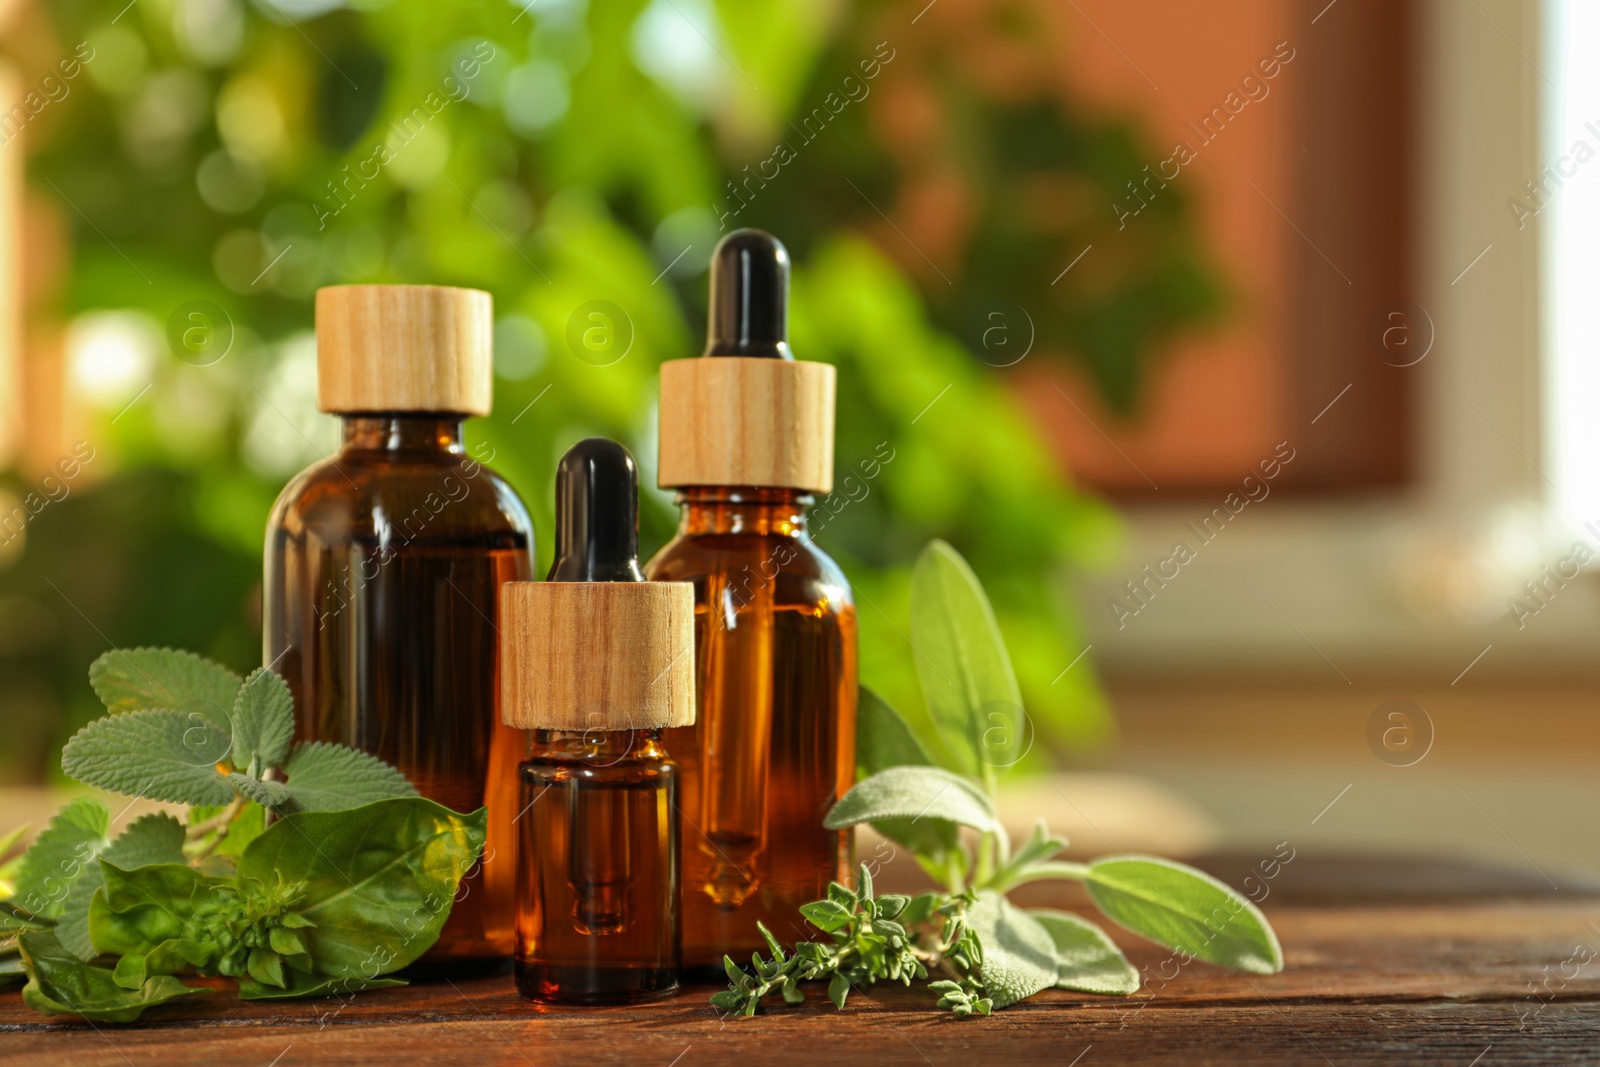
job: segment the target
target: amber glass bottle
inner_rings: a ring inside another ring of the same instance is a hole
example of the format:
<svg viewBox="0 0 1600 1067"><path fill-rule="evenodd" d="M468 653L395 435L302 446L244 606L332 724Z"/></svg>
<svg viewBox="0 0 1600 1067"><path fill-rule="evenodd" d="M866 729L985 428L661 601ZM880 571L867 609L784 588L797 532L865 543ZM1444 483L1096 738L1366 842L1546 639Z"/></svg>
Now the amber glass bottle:
<svg viewBox="0 0 1600 1067"><path fill-rule="evenodd" d="M502 659L501 713L508 724L535 730L531 757L519 768L520 795L515 976L520 993L533 1000L573 1004L637 1002L669 994L677 988L679 968L677 770L660 743L663 728L693 722L693 593L686 584L644 582L637 562L636 475L631 455L612 441L589 438L570 449L557 472L557 557L548 582L507 585L500 616Z"/></svg>
<svg viewBox="0 0 1600 1067"><path fill-rule="evenodd" d="M697 720L693 726L668 731L665 741L682 768L684 969L698 973L720 969L724 954L741 961L763 946L758 920L786 942L809 937L798 906L824 897L830 880L848 881L852 860L851 834L823 828L822 817L853 781L857 676L855 611L846 577L806 533L806 511L813 493L832 489L833 367L793 361L786 342L787 257L780 242L748 229L728 235L713 256L708 358L671 362L662 367L660 485L677 489L683 517L677 535L645 567L651 580L692 582L696 598Z"/></svg>
<svg viewBox="0 0 1600 1067"><path fill-rule="evenodd" d="M488 804L491 822L483 861L464 880L441 936L412 973L466 974L503 967L512 953L515 768L526 752L527 734L501 724L495 710L497 647L494 620L502 583L530 578L533 527L515 491L463 449L462 419L489 410L491 312L488 293L429 287L349 286L318 292L319 407L342 414L343 440L337 453L294 478L279 497L269 523L265 547L264 656L288 682L297 704L297 738L351 744L396 765L425 796L465 813Z"/></svg>

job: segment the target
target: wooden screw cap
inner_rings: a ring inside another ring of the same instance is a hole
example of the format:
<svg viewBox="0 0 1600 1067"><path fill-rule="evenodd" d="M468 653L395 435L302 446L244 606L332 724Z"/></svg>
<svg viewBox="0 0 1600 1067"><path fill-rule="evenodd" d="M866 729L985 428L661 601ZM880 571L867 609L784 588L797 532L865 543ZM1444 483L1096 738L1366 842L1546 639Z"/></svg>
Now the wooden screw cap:
<svg viewBox="0 0 1600 1067"><path fill-rule="evenodd" d="M316 293L316 327L318 347L318 407L324 412L442 412L483 417L491 411L493 300L488 292L453 287L398 285L347 285L321 288Z"/></svg>
<svg viewBox="0 0 1600 1067"><path fill-rule="evenodd" d="M670 361L661 366L658 485L663 488L695 486L740 486L786 488L826 494L832 489L836 371L831 364L757 357L716 356Z"/></svg>
<svg viewBox="0 0 1600 1067"><path fill-rule="evenodd" d="M609 730L652 729L692 725L695 718L694 596L690 582L510 582L500 586L500 712L505 724L522 729Z"/></svg>

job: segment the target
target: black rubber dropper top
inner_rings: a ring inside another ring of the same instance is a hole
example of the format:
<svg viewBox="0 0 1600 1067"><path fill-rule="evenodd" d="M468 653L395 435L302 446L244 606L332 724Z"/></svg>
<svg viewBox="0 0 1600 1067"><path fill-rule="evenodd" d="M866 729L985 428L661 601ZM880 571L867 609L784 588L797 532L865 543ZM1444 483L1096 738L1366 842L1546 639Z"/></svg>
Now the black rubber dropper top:
<svg viewBox="0 0 1600 1067"><path fill-rule="evenodd" d="M550 581L645 581L639 566L637 540L637 470L632 456L620 443L596 436L580 441L567 451L559 463L556 480L556 526L555 559L546 579Z"/></svg>
<svg viewBox="0 0 1600 1067"><path fill-rule="evenodd" d="M789 257L784 245L772 235L755 229L740 229L728 234L717 245L710 262L710 302L706 356L763 357L792 360L787 341L787 307L789 276Z"/></svg>

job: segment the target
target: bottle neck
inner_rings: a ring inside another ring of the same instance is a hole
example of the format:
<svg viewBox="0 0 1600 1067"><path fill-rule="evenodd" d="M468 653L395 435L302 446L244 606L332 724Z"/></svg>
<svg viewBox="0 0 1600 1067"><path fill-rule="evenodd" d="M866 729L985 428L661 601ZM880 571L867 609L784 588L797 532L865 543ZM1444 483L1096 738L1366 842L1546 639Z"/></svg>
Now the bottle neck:
<svg viewBox="0 0 1600 1067"><path fill-rule="evenodd" d="M676 500L683 510L679 528L679 535L714 534L753 534L804 537L807 532L806 511L814 500L809 493L792 489L735 487L689 487L679 491Z"/></svg>
<svg viewBox="0 0 1600 1067"><path fill-rule="evenodd" d="M464 455L463 430L464 416L436 413L376 413L342 416L343 434L341 452L374 452L398 455L403 454L436 453L454 456Z"/></svg>
<svg viewBox="0 0 1600 1067"><path fill-rule="evenodd" d="M662 730L601 730L535 729L533 733L530 755L535 759L552 759L608 766L628 760L659 760L667 758L661 742Z"/></svg>

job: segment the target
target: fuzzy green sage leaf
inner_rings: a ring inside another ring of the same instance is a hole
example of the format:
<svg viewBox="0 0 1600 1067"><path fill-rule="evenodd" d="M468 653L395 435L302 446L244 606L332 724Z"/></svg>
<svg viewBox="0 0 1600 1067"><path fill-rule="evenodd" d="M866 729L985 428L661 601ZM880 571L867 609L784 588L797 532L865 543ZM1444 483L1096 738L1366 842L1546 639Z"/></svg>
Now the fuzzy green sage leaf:
<svg viewBox="0 0 1600 1067"><path fill-rule="evenodd" d="M89 723L68 742L63 751L62 768L70 777L109 791L153 800L193 804L224 804L232 798L233 792L216 767L230 752L230 733L197 713L168 710L141 710L108 716Z"/></svg>
<svg viewBox="0 0 1600 1067"><path fill-rule="evenodd" d="M1208 962L1260 974L1276 973L1283 968L1282 950L1270 925L1255 905L1215 878L1180 864L1158 858L1133 856L1103 859L1091 863L1085 885L1099 909L1119 924L1166 947Z"/></svg>
<svg viewBox="0 0 1600 1067"><path fill-rule="evenodd" d="M1105 995L1128 995L1137 991L1140 984L1139 972L1127 960L1121 951L1099 927L1071 913L1045 909L1033 909L1027 913L1044 928L1053 942L1058 970L1056 988Z"/></svg>
<svg viewBox="0 0 1600 1067"><path fill-rule="evenodd" d="M115 649L103 654L89 667L90 684L108 710L114 713L167 708L181 713L202 715L224 732L231 729L230 714L242 679L221 665L190 652L163 648Z"/></svg>

